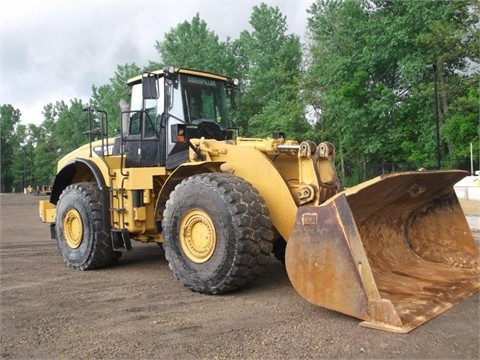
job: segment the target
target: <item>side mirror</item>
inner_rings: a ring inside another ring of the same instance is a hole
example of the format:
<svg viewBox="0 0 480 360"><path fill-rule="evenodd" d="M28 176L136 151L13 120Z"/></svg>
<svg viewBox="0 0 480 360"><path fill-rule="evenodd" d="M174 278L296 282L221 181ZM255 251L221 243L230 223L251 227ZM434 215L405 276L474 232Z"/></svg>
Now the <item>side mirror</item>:
<svg viewBox="0 0 480 360"><path fill-rule="evenodd" d="M158 99L159 95L158 85L156 75L147 73L142 76L142 88L143 98L146 99Z"/></svg>
<svg viewBox="0 0 480 360"><path fill-rule="evenodd" d="M234 110L237 110L236 97L236 92L238 92L238 86L239 82L238 79L230 79L226 84L226 91L228 96L230 100L231 105Z"/></svg>

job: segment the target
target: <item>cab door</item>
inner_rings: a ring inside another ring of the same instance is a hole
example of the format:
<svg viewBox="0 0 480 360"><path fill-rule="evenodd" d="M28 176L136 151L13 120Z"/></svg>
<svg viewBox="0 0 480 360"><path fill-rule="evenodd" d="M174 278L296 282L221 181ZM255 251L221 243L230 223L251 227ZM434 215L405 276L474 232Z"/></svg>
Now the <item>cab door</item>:
<svg viewBox="0 0 480 360"><path fill-rule="evenodd" d="M130 116L128 124L128 131L127 135L124 139L124 147L126 158L126 167L150 167L162 165L161 146L161 129L160 122L163 106L163 98L158 90L158 80L152 76L148 76L143 79L142 83L132 87ZM145 86L144 82L148 82L149 86Z"/></svg>

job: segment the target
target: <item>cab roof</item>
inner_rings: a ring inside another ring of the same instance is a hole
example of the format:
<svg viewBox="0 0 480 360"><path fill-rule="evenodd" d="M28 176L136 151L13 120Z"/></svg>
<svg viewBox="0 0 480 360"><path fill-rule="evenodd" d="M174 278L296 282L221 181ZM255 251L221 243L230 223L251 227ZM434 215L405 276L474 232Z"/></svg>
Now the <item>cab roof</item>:
<svg viewBox="0 0 480 360"><path fill-rule="evenodd" d="M191 75L208 78L223 81L228 81L231 79L223 75L218 74L205 71L189 69L187 68L176 68L175 66L174 71L175 74L186 74ZM138 83L140 83L144 74L152 74L158 75L159 78L164 77L167 71L167 68L153 71L136 76L127 80L127 85L132 85Z"/></svg>

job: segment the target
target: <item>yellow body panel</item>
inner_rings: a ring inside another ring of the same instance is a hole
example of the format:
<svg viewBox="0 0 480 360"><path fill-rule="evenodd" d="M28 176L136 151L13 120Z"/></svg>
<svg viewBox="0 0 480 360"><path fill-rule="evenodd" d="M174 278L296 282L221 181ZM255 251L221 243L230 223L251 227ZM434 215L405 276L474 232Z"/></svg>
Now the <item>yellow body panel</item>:
<svg viewBox="0 0 480 360"><path fill-rule="evenodd" d="M149 239L156 241L161 241L161 236L156 234L155 215L155 198L158 194L160 184L153 179L166 177L166 171L164 167L124 168L124 157L119 155L111 156L108 149L114 144L114 138L103 143L105 150L99 153L109 156L99 156L98 152L102 144L102 140L82 146L61 159L58 163L58 172L75 163L77 169L71 183L96 181L89 169L78 160L82 159L94 164L99 171L105 184L111 191L111 201L109 205L112 214L111 225L112 229L125 229L134 237L138 235L143 242ZM48 201L42 201L39 206L40 216L43 222L55 223L55 206ZM145 205L135 208L132 202L134 189L142 191L142 199ZM158 193L154 192L155 187Z"/></svg>
<svg viewBox="0 0 480 360"><path fill-rule="evenodd" d="M52 223L55 221L56 213L56 208L54 204L50 203L50 201L46 200L41 200L39 203L39 215L43 223Z"/></svg>
<svg viewBox="0 0 480 360"><path fill-rule="evenodd" d="M270 214L271 221L282 236L287 240L293 230L297 211L297 208L289 189L284 179L278 171L270 159L262 153L254 149L231 146L227 146L229 156L225 156L225 165L233 174L249 181L260 193L264 199Z"/></svg>
<svg viewBox="0 0 480 360"><path fill-rule="evenodd" d="M235 143L201 139L195 139L191 142L199 148L206 157L206 161L222 162L220 170L240 177L250 182L260 193L269 209L271 222L287 242L293 230L298 207L303 204L318 205L328 198L326 189L330 187L336 192L338 183L333 165L333 157L325 142L316 147L311 143L286 142L282 139L252 139L238 138ZM189 157L194 161L196 155L192 149Z"/></svg>
<svg viewBox="0 0 480 360"><path fill-rule="evenodd" d="M65 167L79 159L86 159L95 164L101 173L104 180L107 186L111 186L110 180L111 178L110 173L110 169L120 168L123 160L122 156L100 156L93 150L101 148L102 142L101 140L89 144L85 144L67 155L60 160L57 165L57 171L59 172ZM107 155L109 151L109 147L113 146L114 140L115 139L111 138L103 142L104 148L103 153ZM79 171L78 177L73 182L89 181L89 179L82 177L87 175Z"/></svg>
<svg viewBox="0 0 480 360"><path fill-rule="evenodd" d="M122 171L128 173L128 176L122 175L120 170L115 170L111 182L112 187L121 187L127 190L136 190L153 189L154 185L154 178L157 176L166 176L166 171L164 167L143 167L141 168L131 168L125 169Z"/></svg>

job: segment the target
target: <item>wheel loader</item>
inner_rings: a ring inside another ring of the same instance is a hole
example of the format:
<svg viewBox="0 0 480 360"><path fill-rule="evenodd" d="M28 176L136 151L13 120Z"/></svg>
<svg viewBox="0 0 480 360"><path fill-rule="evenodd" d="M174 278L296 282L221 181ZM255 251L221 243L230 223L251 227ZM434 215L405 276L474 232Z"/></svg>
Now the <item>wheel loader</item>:
<svg viewBox="0 0 480 360"><path fill-rule="evenodd" d="M174 275L185 287L202 294L220 294L244 288L258 277L273 255L284 262L289 279L298 293L309 302L362 320L361 326L405 334L475 293L480 289L479 252L452 186L468 174L462 171L413 171L384 175L347 189L342 188L334 167L335 148L332 143L288 140L286 134L279 132L267 138L241 138L228 112L228 102L233 100L237 80L209 72L170 66L160 70L142 74L129 80L130 104L123 100L119 136L108 137L106 113L87 106L89 124L88 143L61 159L49 200L40 201L39 210L42 221L50 224L51 237L56 240L61 256L68 267L79 270L98 269L116 264L123 253L131 250L133 241L156 243L164 247L165 256Z"/></svg>

